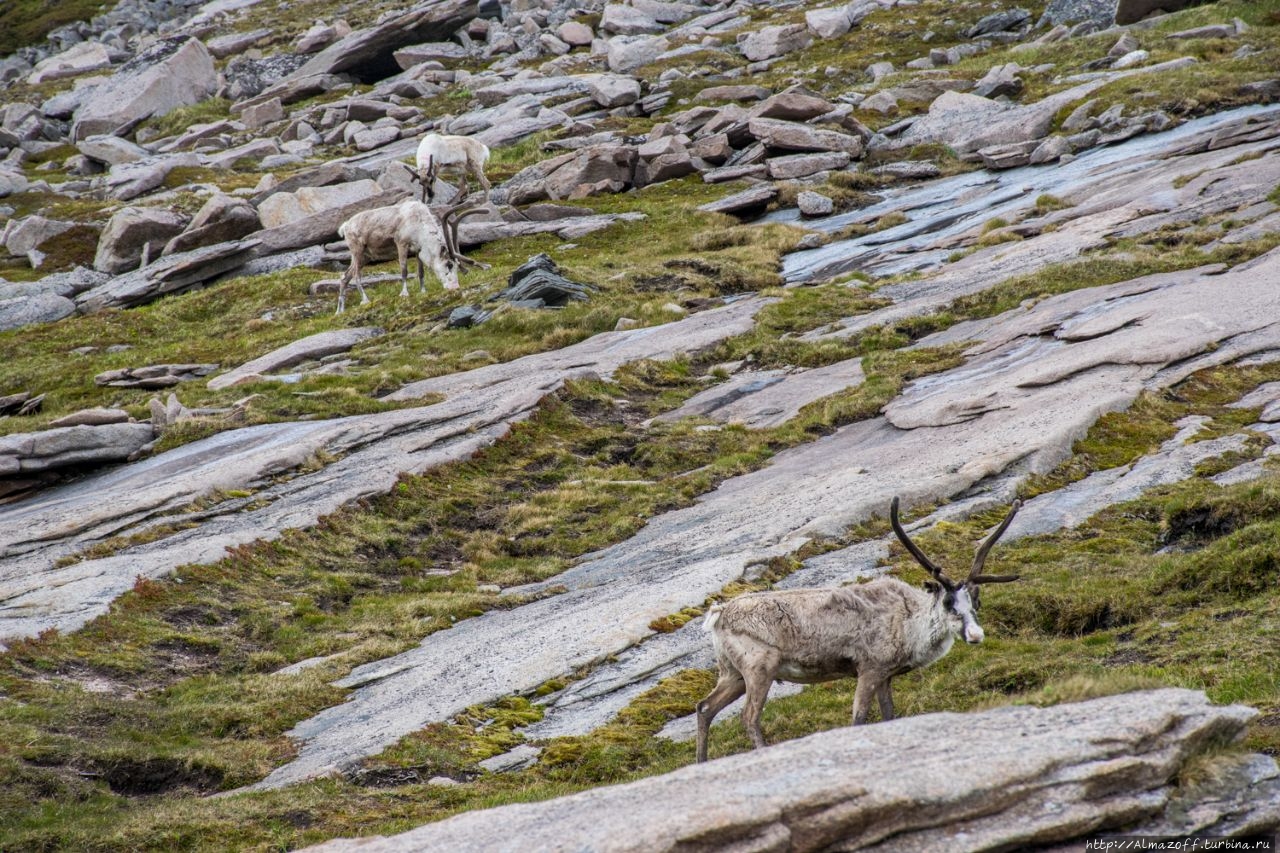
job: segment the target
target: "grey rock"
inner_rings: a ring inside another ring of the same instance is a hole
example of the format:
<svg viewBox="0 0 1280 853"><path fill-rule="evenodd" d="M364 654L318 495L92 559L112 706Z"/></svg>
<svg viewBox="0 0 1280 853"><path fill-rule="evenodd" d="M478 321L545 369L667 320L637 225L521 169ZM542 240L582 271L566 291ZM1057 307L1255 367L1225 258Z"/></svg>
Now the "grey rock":
<svg viewBox="0 0 1280 853"><path fill-rule="evenodd" d="M899 108L898 100L891 91L884 90L873 94L864 99L859 106L864 110L877 112L883 115L891 115L897 112Z"/></svg>
<svg viewBox="0 0 1280 853"><path fill-rule="evenodd" d="M307 61L305 56L289 53L260 58L238 57L227 64L224 73L227 83L227 96L232 100L238 102L250 99L278 86L287 86L286 79ZM322 84L323 77L319 75L311 79L316 87L310 94L317 94L323 91ZM289 95L282 92L274 95L269 93L266 98L277 97L284 103L291 103ZM243 108L237 109L238 104L231 109L233 113L241 113Z"/></svg>
<svg viewBox="0 0 1280 853"><path fill-rule="evenodd" d="M805 190L798 194L797 199L798 208L802 215L811 217L828 215L834 211L834 205L832 199L819 193Z"/></svg>
<svg viewBox="0 0 1280 853"><path fill-rule="evenodd" d="M246 200L217 193L209 198L184 231L171 239L164 247L163 254L170 255L241 238L253 233L261 227L257 210Z"/></svg>
<svg viewBox="0 0 1280 853"><path fill-rule="evenodd" d="M378 80L391 76L399 67L394 58L395 51L406 46L446 40L457 30L479 15L480 7L478 0L441 0L437 2L416 4L405 11L386 15L375 26L355 31L322 50L286 78L285 83L305 78L350 72L358 76L370 76Z"/></svg>
<svg viewBox="0 0 1280 853"><path fill-rule="evenodd" d="M988 169L996 170L1013 168L1028 165L1031 160L1032 153L1041 146L1039 139L985 147L976 152L983 163Z"/></svg>
<svg viewBox="0 0 1280 853"><path fill-rule="evenodd" d="M700 205L698 209L705 212L736 214L742 215L761 211L778 196L778 189L770 184L761 184L754 187L738 192L719 200Z"/></svg>
<svg viewBox="0 0 1280 853"><path fill-rule="evenodd" d="M1166 37L1174 39L1232 38L1237 35L1236 25L1232 24L1218 24L1198 27L1171 33Z"/></svg>
<svg viewBox="0 0 1280 853"><path fill-rule="evenodd" d="M131 71L127 65L95 91L93 98L84 103L76 113L71 132L73 142L95 134L110 133L123 126L151 115L162 115L178 107L194 104L212 95L216 84L216 74L212 57L199 40L193 38L185 41L172 53L153 65Z"/></svg>
<svg viewBox="0 0 1280 853"><path fill-rule="evenodd" d="M1122 69L1131 67L1142 63L1149 59L1150 55L1148 51L1139 49L1127 53L1120 57L1112 64L1112 68L1117 69Z"/></svg>
<svg viewBox="0 0 1280 853"><path fill-rule="evenodd" d="M402 69L407 70L425 62L456 61L464 59L468 56L467 50L459 44L452 42L431 42L407 46L394 51L393 56L398 66Z"/></svg>
<svg viewBox="0 0 1280 853"><path fill-rule="evenodd" d="M575 47L590 46L595 37L592 28L583 23L574 21L568 21L561 25L556 31L559 38L568 45Z"/></svg>
<svg viewBox="0 0 1280 853"><path fill-rule="evenodd" d="M744 101L758 101L763 100L771 95L771 90L761 86L744 84L705 87L694 96L694 101L713 100Z"/></svg>
<svg viewBox="0 0 1280 853"><path fill-rule="evenodd" d="M337 208L342 208L357 202L373 198L384 191L374 180L366 178L350 182L315 186L303 186L293 191L275 191L258 204L258 213L264 228L272 229L291 224L318 213Z"/></svg>
<svg viewBox="0 0 1280 853"><path fill-rule="evenodd" d="M965 35L971 39L995 33L1002 33L1020 29L1030 24L1031 14L1027 9L1015 8L997 12L984 16L973 26L966 31Z"/></svg>
<svg viewBox="0 0 1280 853"><path fill-rule="evenodd" d="M1033 165L1054 162L1071 151L1071 146L1065 137L1058 135L1053 135L1040 142L1031 153L1029 163Z"/></svg>
<svg viewBox="0 0 1280 853"><path fill-rule="evenodd" d="M608 40L606 59L609 70L618 73L628 73L653 62L671 47L667 38L638 36L634 37L616 36Z"/></svg>
<svg viewBox="0 0 1280 853"><path fill-rule="evenodd" d="M888 163L868 170L870 174L878 176L886 176L900 179L913 180L919 180L939 177L940 169L936 164L919 161L901 161Z"/></svg>
<svg viewBox="0 0 1280 853"><path fill-rule="evenodd" d="M739 45L744 57L753 62L768 60L810 46L813 38L804 24L777 26L767 26L758 31L748 34Z"/></svg>
<svg viewBox="0 0 1280 853"><path fill-rule="evenodd" d="M974 94L982 97L991 98L1002 96L1016 97L1022 90L1024 86L1023 80L1016 74L1023 69L1015 63L1008 64L993 66L974 86Z"/></svg>
<svg viewBox="0 0 1280 853"><path fill-rule="evenodd" d="M703 172L703 180L707 183L717 183L746 178L764 178L767 173L767 167L762 163L749 164L723 167Z"/></svg>
<svg viewBox="0 0 1280 853"><path fill-rule="evenodd" d="M596 76L590 79L587 84L590 95L597 104L605 108L611 108L635 103L640 98L641 86L639 81L631 77L610 74Z"/></svg>
<svg viewBox="0 0 1280 853"><path fill-rule="evenodd" d="M968 714L942 713L903 718L884 724L831 730L654 777L541 802L468 812L394 836L334 840L309 848L319 853L515 849L556 850L567 837L582 848L607 853L635 850L634 827L644 826L646 850L677 850L695 846L709 851L788 849L801 836L807 849L845 849L865 845L867 839L890 839L893 850L953 850L961 827L966 849L978 850L1050 844L1093 835L1097 828L1185 814L1190 804L1177 801L1179 772L1212 743L1242 738L1255 710L1241 706L1216 707L1200 692L1167 688L1048 707L1015 706ZM1258 770L1193 799L1207 812L1199 819L1210 822L1228 817L1238 802L1263 819L1277 812L1275 761L1258 755ZM1128 768L1124 784L1115 784L1112 769L1118 763ZM929 809L919 807L923 790L928 790Z"/></svg>
<svg viewBox="0 0 1280 853"><path fill-rule="evenodd" d="M35 65L33 71L27 78L27 83L33 85L106 68L111 65L111 54L105 45L95 42L82 42L60 53L43 59Z"/></svg>
<svg viewBox="0 0 1280 853"><path fill-rule="evenodd" d="M82 140L76 144L77 149L86 156L98 162L112 166L140 161L150 156L149 152L138 145L122 138L108 135L95 135Z"/></svg>
<svg viewBox="0 0 1280 853"><path fill-rule="evenodd" d="M1162 13L1174 12L1197 4L1199 0L1114 0L1114 23L1121 25L1126 25L1135 23L1158 11ZM1099 21L1104 24L1109 22Z"/></svg>
<svg viewBox="0 0 1280 853"><path fill-rule="evenodd" d="M233 33L211 39L205 45L213 57L221 59L242 53L258 42L270 36L273 31L269 29L261 29L243 33Z"/></svg>
<svg viewBox="0 0 1280 853"><path fill-rule="evenodd" d="M847 153L837 151L819 153L790 155L770 158L766 163L769 176L775 180L791 180L811 176L819 172L843 168L849 164L850 158Z"/></svg>
<svg viewBox="0 0 1280 853"><path fill-rule="evenodd" d="M537 163L519 172L507 182L508 203L519 204L547 199L567 199L578 187L594 185L600 182L617 182L624 188L633 184L638 157L635 149L628 146L606 145L591 146Z"/></svg>
<svg viewBox="0 0 1280 853"><path fill-rule="evenodd" d="M604 7L599 26L601 30L618 35L650 35L663 32L667 27L635 7L610 2Z"/></svg>
<svg viewBox="0 0 1280 853"><path fill-rule="evenodd" d="M76 227L77 223L68 221L56 220L33 214L20 220L11 220L0 233L0 241L11 255L27 257L33 268L39 267L44 255L39 250L46 242Z"/></svg>
<svg viewBox="0 0 1280 853"><path fill-rule="evenodd" d="M1064 25L1069 23L1088 22L1103 27L1108 27L1115 23L1117 0L1049 0L1040 24ZM1067 34L1064 27L1063 35Z"/></svg>
<svg viewBox="0 0 1280 853"><path fill-rule="evenodd" d="M72 426L45 430L32 433L18 433L0 437L0 477L9 477L75 466L93 465L123 461L153 439L153 432L150 424L117 423L98 426Z"/></svg>
<svg viewBox="0 0 1280 853"><path fill-rule="evenodd" d="M122 409L104 408L100 407L80 410L49 422L48 427L53 428L82 425L95 426L117 423L126 423L130 421L130 416L128 412Z"/></svg>
<svg viewBox="0 0 1280 853"><path fill-rule="evenodd" d="M166 243L184 230L190 220L185 214L163 209L127 207L114 214L100 236L93 267L100 272L116 274L135 269L139 266L145 250L150 259L158 257Z"/></svg>
<svg viewBox="0 0 1280 853"><path fill-rule="evenodd" d="M749 121L749 133L770 149L794 151L841 151L853 158L861 156L864 150L863 142L859 137L814 127L809 125L772 119L754 118Z"/></svg>
<svg viewBox="0 0 1280 853"><path fill-rule="evenodd" d="M375 338L384 334L382 329L373 327L342 329L319 333L288 344L212 379L207 383L210 390L218 390L260 378L262 374L284 369L304 362L347 351L361 342Z"/></svg>
<svg viewBox="0 0 1280 853"><path fill-rule="evenodd" d="M129 307L147 303L166 294L182 291L209 281L227 271L244 265L254 254L259 244L256 239L227 242L164 257L144 268L117 276L76 296L77 310L82 313L92 313L111 307Z"/></svg>
<svg viewBox="0 0 1280 853"><path fill-rule="evenodd" d="M261 103L248 107L241 112L241 120L248 129L258 129L275 122L285 119L285 111L279 98L272 98Z"/></svg>
<svg viewBox="0 0 1280 853"><path fill-rule="evenodd" d="M835 109L835 105L825 99L803 89L795 88L771 96L756 106L750 109L749 113L751 117L780 119L790 121L807 121L829 114Z"/></svg>
<svg viewBox="0 0 1280 853"><path fill-rule="evenodd" d="M112 166L105 178L107 192L114 198L123 201L127 201L147 193L161 185L174 168L197 165L199 161L195 154L167 154Z"/></svg>
<svg viewBox="0 0 1280 853"><path fill-rule="evenodd" d="M75 313L75 304L72 300L54 293L45 291L26 296L10 298L0 298L0 331L6 331L34 324L53 322Z"/></svg>
<svg viewBox="0 0 1280 853"><path fill-rule="evenodd" d="M218 368L219 364L159 364L136 368L123 368L106 371L95 376L94 381L97 385L114 387L156 389L170 387L185 381L191 381L209 374Z"/></svg>

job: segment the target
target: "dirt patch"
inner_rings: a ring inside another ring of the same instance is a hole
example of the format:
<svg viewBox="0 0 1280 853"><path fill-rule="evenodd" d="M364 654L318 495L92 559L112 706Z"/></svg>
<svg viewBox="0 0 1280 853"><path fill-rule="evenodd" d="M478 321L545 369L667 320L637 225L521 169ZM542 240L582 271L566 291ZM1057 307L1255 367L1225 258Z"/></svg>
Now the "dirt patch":
<svg viewBox="0 0 1280 853"><path fill-rule="evenodd" d="M374 788L388 788L414 784L423 784L434 778L444 777L462 783L471 781L480 774L473 772L463 771L458 768L429 763L404 767L383 767L361 768L350 771L346 774L348 781L355 785Z"/></svg>
<svg viewBox="0 0 1280 853"><path fill-rule="evenodd" d="M125 796L151 796L179 790L194 791L200 793L212 793L220 788L223 778L222 770L200 766L189 766L175 759L159 758L150 758L141 760L124 760L91 767L87 774L99 776L115 793Z"/></svg>

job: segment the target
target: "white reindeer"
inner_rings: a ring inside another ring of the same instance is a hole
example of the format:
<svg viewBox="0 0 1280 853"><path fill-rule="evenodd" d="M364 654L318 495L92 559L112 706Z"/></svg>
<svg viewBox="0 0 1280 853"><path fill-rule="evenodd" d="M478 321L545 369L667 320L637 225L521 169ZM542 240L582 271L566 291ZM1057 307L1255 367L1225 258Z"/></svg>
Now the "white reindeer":
<svg viewBox="0 0 1280 853"><path fill-rule="evenodd" d="M337 314L345 311L345 291L353 277L362 297L361 304L367 304L369 300L362 285L362 267L369 260L390 256L393 248L399 261L402 286L400 297L408 297L407 274L409 252L417 254L420 291L425 293L424 263L429 265L444 288L450 290L459 288L456 259L440 223L426 204L410 199L395 205L363 211L352 216L339 227L338 234L346 240L351 253L351 262L339 285Z"/></svg>
<svg viewBox="0 0 1280 853"><path fill-rule="evenodd" d="M756 749L765 745L760 726L760 715L773 680L812 684L856 675L857 683L853 703L853 724L866 723L873 697L877 697L883 720L894 718L891 683L893 677L928 665L947 655L957 635L976 645L985 635L977 620L980 584L1014 582L1019 576L983 576L982 569L989 550L1008 527L1021 504L1016 500L1005 519L977 550L972 569L964 582L954 583L918 549L899 524L897 496L890 505L891 524L899 540L936 581L920 589L894 578L882 577L867 583L836 588L794 589L747 594L710 609L703 627L711 633L718 660L719 678L714 690L697 705L697 762L707 760L707 741L712 720L722 709L746 693L742 721Z"/></svg>
<svg viewBox="0 0 1280 853"><path fill-rule="evenodd" d="M484 190L486 202L489 198L491 186L483 170L490 154L488 147L478 140L470 137L429 133L422 138L416 153L417 174L413 177L422 184L422 202L434 199L434 181L443 168L460 169L462 178L462 188L450 203L466 196L469 189L468 176L475 176Z"/></svg>

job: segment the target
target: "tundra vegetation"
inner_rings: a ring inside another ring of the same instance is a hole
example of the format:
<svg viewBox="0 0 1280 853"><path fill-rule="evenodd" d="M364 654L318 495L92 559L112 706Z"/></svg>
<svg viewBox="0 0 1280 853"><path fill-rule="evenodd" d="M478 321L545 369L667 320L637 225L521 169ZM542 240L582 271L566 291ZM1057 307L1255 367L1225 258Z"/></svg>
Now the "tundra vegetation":
<svg viewBox="0 0 1280 853"><path fill-rule="evenodd" d="M295 754L285 731L347 695L333 680L490 609L516 606L493 589L553 578L581 556L632 536L653 516L689 504L728 478L762 468L778 453L877 414L911 380L962 364L963 347L915 346L925 335L1073 291L1212 263L1236 266L1280 246L1280 232L1220 243L1231 214L1207 216L1137 236L1115 237L1069 261L999 279L938 309L837 338L807 339L804 334L890 304L878 291L913 276L850 276L802 287L784 287L779 265L806 235L787 223L750 224L697 208L748 186L706 184L696 174L626 192L557 203L645 216L567 242L549 233L491 241L468 255L491 266L462 273L462 295L433 289L400 301L387 290L335 318L330 299L307 288L334 273L302 267L231 280L143 305L0 333L3 388L48 393L40 414L0 419L0 435L31 431L87 406L117 406L145 418L150 391L95 386L95 374L144 363L240 363L315 332L376 325L387 334L357 345L349 372L225 389L182 388L186 406L220 408L253 394L234 414L185 420L163 434L157 453L238 426L385 411L403 405L380 398L405 383L567 346L632 319L642 326L664 323L713 299L753 292L773 298L750 331L673 361L630 363L611 378L569 381L504 438L472 458L401 478L391 492L344 508L315 525L137 585L82 630L12 641L0 657L0 850L290 849L337 836L391 833L470 809L539 799L670 771L694 761L694 745L655 737L668 721L687 715L716 682L713 671L685 670L665 679L592 734L549 739L533 766L507 773L482 773L477 763L527 740L523 730L543 715L538 699L587 674L581 671L422 729L342 775L271 791L210 797L257 781ZM1280 475L1272 458L1258 480L1218 487L1205 477L1264 453L1257 439L1184 480L1107 508L1078 528L1000 543L987 570L1024 579L986 592L981 616L987 639L894 681L898 715L1062 702L1155 685L1185 686L1260 710L1241 749L1280 755L1280 596ZM1280 0L1227 0L1175 13L1141 35L1152 62L1194 56L1196 64L1105 84L1090 98L1185 119L1267 99L1245 88L1280 69ZM1055 470L1028 478L1018 490L1024 500L1131 463L1159 447L1189 414L1209 418L1203 438L1242 432L1260 412L1228 405L1280 374L1274 365L1207 368L1099 419ZM925 1L871 13L847 39L820 39L775 61L748 80L777 92L797 79L826 97L866 87L871 62L893 62L892 84L924 79L904 63L956 42L982 15L1018 4ZM860 355L866 382L811 404L786 424L761 431L694 420L638 427L725 376L724 364L742 361L761 368L826 366ZM570 278L600 286L594 298L554 311L506 309L471 329L444 329L450 310L499 293L509 271L540 251L550 254ZM732 50L708 49L659 60L634 71L648 85L675 69L671 102L652 116L610 116L599 127L639 137L748 61ZM770 743L848 724L856 682L835 680L767 703L760 722ZM251 6L228 31L272 30L257 46L265 53L288 50L318 17L367 26L394 3L340 8L329 0ZM1001 63L1076 71L1111 48L1113 33L1029 46L999 44L945 67L947 77L973 82ZM805 546L651 627L672 631L721 601L769 588L813 555L888 534L888 520L877 517ZM816 184L782 184L774 209L790 207L804 188L828 194L838 210L853 210L912 179L873 173L874 159ZM0 13L0 54L35 41L61 23L96 13L98 4L16 2ZM230 191L296 171L247 161L228 171L182 166L164 180L172 207L194 213L202 182ZM1003 508L912 535L937 564L963 566ZM22 191L1 200L15 219L34 214L100 227L117 203ZM494 187L551 154L540 146L568 134L552 129L494 149L487 170ZM38 271L8 259L0 275L17 283L93 261L83 233L67 232ZM148 119L139 127L157 138L230 116L230 100L212 98ZM1167 39L1170 33L1239 17L1249 28L1250 53L1230 39ZM992 220L950 258L1019 239L1018 222ZM976 167L933 143L902 154L952 176ZM751 749L749 732L728 718L709 732L712 755ZM420 102L425 116L460 115L474 104L458 85ZM751 7L739 32L804 20L801 8ZM1019 101L1028 104L1071 86L1050 72L1027 73ZM929 107L905 99L892 115L855 107L851 114L875 131ZM4 100L38 102L70 86L68 81L11 84ZM884 571L918 587L928 575L896 547ZM22 162L24 176L51 179L73 149ZM67 562L109 554L139 540L125 536L91 545ZM909 222L897 212L832 236L837 239ZM1043 193L1029 218L1068 209L1074 201ZM325 662L290 677L273 674L282 666L323 655ZM318 160L352 153L342 142L320 148ZM323 104L351 91L321 94L302 104ZM448 63L450 71L479 69L471 59ZM203 499L251 498L252 489ZM1075 104L1053 117L1059 129Z"/></svg>

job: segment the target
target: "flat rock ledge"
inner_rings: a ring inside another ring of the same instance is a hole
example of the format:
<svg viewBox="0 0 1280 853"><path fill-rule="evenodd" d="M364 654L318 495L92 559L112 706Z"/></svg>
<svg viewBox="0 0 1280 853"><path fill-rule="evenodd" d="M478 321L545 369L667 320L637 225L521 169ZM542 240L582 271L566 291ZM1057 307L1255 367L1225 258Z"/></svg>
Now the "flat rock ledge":
<svg viewBox="0 0 1280 853"><path fill-rule="evenodd" d="M1045 708L1018 706L971 714L939 713L899 719L891 723L837 729L627 784L596 789L539 803L519 804L466 813L395 836L332 840L310 851L376 853L399 851L544 851L589 850L598 853L653 851L760 851L875 850L955 853L1049 845L1106 831L1155 829L1225 835L1261 832L1280 823L1280 776L1272 759L1259 755L1218 759L1234 765L1221 782L1193 793L1180 793L1173 782L1188 760L1205 750L1239 739L1255 711L1241 706L1213 707L1201 692L1165 688Z"/></svg>

